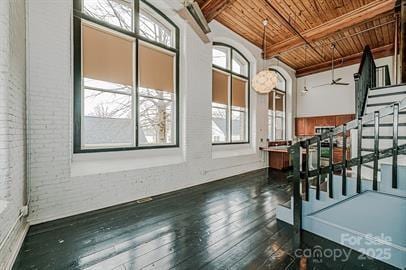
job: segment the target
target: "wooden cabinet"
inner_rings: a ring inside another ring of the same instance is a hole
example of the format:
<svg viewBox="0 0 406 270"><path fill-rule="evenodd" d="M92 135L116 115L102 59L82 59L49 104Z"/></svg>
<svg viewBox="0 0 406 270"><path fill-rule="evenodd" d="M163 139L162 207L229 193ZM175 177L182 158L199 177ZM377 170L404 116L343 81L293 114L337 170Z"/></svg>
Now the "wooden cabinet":
<svg viewBox="0 0 406 270"><path fill-rule="evenodd" d="M323 116L321 117L315 117L315 126L335 126L336 122L336 117L334 116Z"/></svg>
<svg viewBox="0 0 406 270"><path fill-rule="evenodd" d="M305 118L296 118L295 124L295 128L296 136L306 136L305 129Z"/></svg>
<svg viewBox="0 0 406 270"><path fill-rule="evenodd" d="M351 114L347 115L336 115L328 116L306 117L300 117L295 119L295 135L300 137L307 136L315 136L315 127L317 126L321 127L326 126L338 126L351 121L351 120L355 119L355 115Z"/></svg>
<svg viewBox="0 0 406 270"><path fill-rule="evenodd" d="M335 125L338 126L342 125L343 124L351 121L355 119L355 115L338 115L337 117L336 115Z"/></svg>
<svg viewBox="0 0 406 270"><path fill-rule="evenodd" d="M312 136L314 135L314 131L315 127L316 119L312 117L308 118L306 118L305 123L305 136Z"/></svg>
<svg viewBox="0 0 406 270"><path fill-rule="evenodd" d="M282 150L276 149L270 149L269 152L269 167L273 169L280 170L284 170L289 168L289 154L287 149Z"/></svg>
<svg viewBox="0 0 406 270"><path fill-rule="evenodd" d="M333 152L333 163L338 163L342 162L342 158L343 152L341 147L334 147ZM351 150L348 148L347 149L346 156L348 161L351 157L350 154Z"/></svg>

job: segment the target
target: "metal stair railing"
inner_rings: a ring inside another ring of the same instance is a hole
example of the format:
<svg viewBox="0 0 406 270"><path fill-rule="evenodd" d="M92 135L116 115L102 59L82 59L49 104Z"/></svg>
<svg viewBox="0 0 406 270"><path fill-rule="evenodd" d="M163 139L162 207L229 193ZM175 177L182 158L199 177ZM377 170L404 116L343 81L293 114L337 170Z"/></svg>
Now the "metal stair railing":
<svg viewBox="0 0 406 270"><path fill-rule="evenodd" d="M346 183L347 179L346 170L352 167L357 167L356 188L356 193L361 193L362 188L361 169L362 165L368 163L373 162L373 190L378 191L378 160L392 157L392 188L398 188L398 155L402 154L406 154L406 144L398 145L399 131L399 112L406 109L406 98L401 101L359 118L337 127L331 131L322 134L303 141L297 142L288 149L291 156L293 168L292 178L293 182L293 198L294 244L300 244L302 223L302 200L309 201L309 178L316 178L315 184L316 188L316 200L320 200L320 182L322 175L328 175L328 193L330 198L333 198L333 174L341 172L342 180L342 188L341 192L344 197L347 193ZM382 150L379 149L379 135L380 119L388 116L392 116L393 124L393 147ZM372 123L374 127L374 145L373 152L368 154L362 155L362 129L363 125ZM347 160L347 153L348 149L346 143L350 130L358 130L356 157ZM333 141L335 136L343 136L342 157L341 162L333 163ZM323 167L320 164L321 141L329 140L330 144L330 153L328 165ZM317 165L315 170L309 170L309 146L316 144L317 154ZM304 171L302 171L301 160L302 153L306 153L306 165ZM302 192L301 187L304 187Z"/></svg>
<svg viewBox="0 0 406 270"><path fill-rule="evenodd" d="M371 88L376 87L376 65L370 47L367 45L364 49L363 54L358 73L354 73L355 87L355 95L356 113L357 117L364 116L365 108L369 90Z"/></svg>

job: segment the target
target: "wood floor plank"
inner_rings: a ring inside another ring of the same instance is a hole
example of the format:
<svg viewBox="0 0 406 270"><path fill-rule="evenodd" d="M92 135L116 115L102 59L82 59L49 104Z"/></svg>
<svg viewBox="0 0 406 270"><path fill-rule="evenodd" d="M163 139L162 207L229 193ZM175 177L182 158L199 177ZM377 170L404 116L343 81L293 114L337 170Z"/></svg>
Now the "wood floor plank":
<svg viewBox="0 0 406 270"><path fill-rule="evenodd" d="M132 228L134 230L132 231L141 232L141 234L145 233L141 230L135 230L138 228ZM152 230L156 229L154 227L154 226L152 226L147 229ZM131 234L131 228L126 228L126 230L130 232ZM251 202L251 204L256 202L252 201L254 200L249 200L249 199L247 200ZM205 211L197 211L197 213L201 214L201 213ZM116 242L121 239L117 238L115 240ZM91 246L91 248L95 249L96 248L95 246ZM210 216L204 216L201 218L206 218ZM73 237L71 237L76 242L77 239L76 239ZM165 222L164 220L162 224L165 224L166 220ZM230 208L231 211L234 208ZM246 203L246 201L243 202ZM106 243L109 244L109 243L110 242ZM178 222L179 224L179 219ZM238 208L237 210L239 210ZM118 237L117 235L116 237ZM92 242L94 242L93 240ZM190 219L189 220L190 222ZM100 239L99 240L100 242ZM97 242L96 243L97 245Z"/></svg>
<svg viewBox="0 0 406 270"><path fill-rule="evenodd" d="M144 204L130 203L38 225L31 227L13 268L15 270L37 269L68 270L91 269L95 270L166 269L276 269L293 269L291 256L292 242L291 225L275 220L276 206L290 200L292 189L287 180L287 173L271 171L270 180L265 179L263 170L227 178L222 180L153 197L152 201ZM309 263L310 269L328 269L335 264L318 265ZM311 237L311 246L320 243L328 246L329 241ZM349 269L357 269L355 260L348 263ZM368 264L374 269L385 269L375 268L375 264Z"/></svg>

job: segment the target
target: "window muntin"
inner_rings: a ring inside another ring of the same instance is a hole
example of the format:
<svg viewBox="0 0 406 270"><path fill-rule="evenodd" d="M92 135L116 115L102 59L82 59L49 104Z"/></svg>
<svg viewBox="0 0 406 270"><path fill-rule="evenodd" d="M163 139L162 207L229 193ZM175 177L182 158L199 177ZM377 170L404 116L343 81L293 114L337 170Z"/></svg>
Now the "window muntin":
<svg viewBox="0 0 406 270"><path fill-rule="evenodd" d="M244 76L248 76L248 61L239 53L235 51L233 51L232 66L232 70L233 72Z"/></svg>
<svg viewBox="0 0 406 270"><path fill-rule="evenodd" d="M278 72L276 72L277 76L277 84L275 88L280 91L286 92L286 81L284 77Z"/></svg>
<svg viewBox="0 0 406 270"><path fill-rule="evenodd" d="M271 141L286 140L286 81L282 75L277 71L273 70L277 75L278 81L277 85L273 91L269 95L268 124L268 130L269 138Z"/></svg>
<svg viewBox="0 0 406 270"><path fill-rule="evenodd" d="M214 46L212 52L212 61L213 65L224 69L230 69L230 59L231 49L227 47L221 46Z"/></svg>
<svg viewBox="0 0 406 270"><path fill-rule="evenodd" d="M93 17L99 20L128 31L134 31L133 18L134 10L133 12L134 5L133 0L83 0L83 12L88 15Z"/></svg>
<svg viewBox="0 0 406 270"><path fill-rule="evenodd" d="M100 13L105 4L111 9L104 8L107 14L110 10L114 14L121 11L121 21L139 17L142 22L142 15L133 13L134 2L125 0L82 0L83 12L75 16L75 123L74 153L83 152L136 149L146 147L172 147L178 145L178 73L178 56L179 52L177 39L179 30L158 11L144 1L140 4L143 14L148 11L148 22L154 22L154 28L159 35L146 37L137 35L138 29L129 28L127 24L119 24L119 19ZM131 7L131 12L127 12L126 7ZM91 7L94 13L90 14ZM133 35L128 31L133 30ZM75 7L81 6L75 3ZM94 16L99 13L99 17Z"/></svg>
<svg viewBox="0 0 406 270"><path fill-rule="evenodd" d="M139 26L139 35L148 39L164 45L170 47L175 47L176 44L175 39L175 31L174 26L170 24L165 20L160 17L155 11L144 3L140 1Z"/></svg>
<svg viewBox="0 0 406 270"><path fill-rule="evenodd" d="M219 44L215 44L213 48L212 105L212 144L247 143L249 142L249 76L249 63L238 51L233 48L226 45Z"/></svg>

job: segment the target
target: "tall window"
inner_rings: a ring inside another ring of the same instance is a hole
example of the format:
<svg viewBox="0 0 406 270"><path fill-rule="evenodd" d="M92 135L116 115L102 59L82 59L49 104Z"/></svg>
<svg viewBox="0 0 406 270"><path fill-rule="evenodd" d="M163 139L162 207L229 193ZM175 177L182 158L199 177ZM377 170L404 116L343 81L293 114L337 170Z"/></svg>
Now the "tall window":
<svg viewBox="0 0 406 270"><path fill-rule="evenodd" d="M75 68L74 141L74 152L84 152L139 149L149 147L172 147L178 145L178 101L179 29L165 15L145 1L133 0L74 0L75 15L74 22L75 33L74 38L75 47L74 54Z"/></svg>
<svg viewBox="0 0 406 270"><path fill-rule="evenodd" d="M286 80L277 70L273 70L277 75L277 84L274 90L268 94L269 96L268 122L268 131L270 141L285 140L286 138Z"/></svg>
<svg viewBox="0 0 406 270"><path fill-rule="evenodd" d="M250 77L249 79L250 68L248 60L240 53L235 49L227 45L219 43L214 43L213 51L212 90L212 144L249 143L249 89Z"/></svg>

